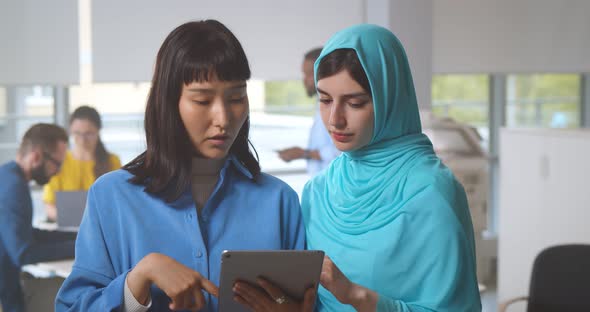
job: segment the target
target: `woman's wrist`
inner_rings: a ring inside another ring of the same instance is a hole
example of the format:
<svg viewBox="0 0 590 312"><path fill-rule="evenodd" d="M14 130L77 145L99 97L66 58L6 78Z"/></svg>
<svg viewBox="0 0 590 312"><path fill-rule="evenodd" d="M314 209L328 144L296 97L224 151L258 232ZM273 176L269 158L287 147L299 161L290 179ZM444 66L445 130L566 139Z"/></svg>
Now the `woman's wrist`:
<svg viewBox="0 0 590 312"><path fill-rule="evenodd" d="M149 271L146 266L149 261L149 255L141 260L128 274L127 281L129 289L138 302L145 306L149 300L149 294L151 283L152 283L148 275Z"/></svg>
<svg viewBox="0 0 590 312"><path fill-rule="evenodd" d="M353 284L351 288L350 296L350 300L349 304L353 306L357 311L362 312L372 312L376 311L376 307L378 299L378 294L371 290L361 286L357 284Z"/></svg>

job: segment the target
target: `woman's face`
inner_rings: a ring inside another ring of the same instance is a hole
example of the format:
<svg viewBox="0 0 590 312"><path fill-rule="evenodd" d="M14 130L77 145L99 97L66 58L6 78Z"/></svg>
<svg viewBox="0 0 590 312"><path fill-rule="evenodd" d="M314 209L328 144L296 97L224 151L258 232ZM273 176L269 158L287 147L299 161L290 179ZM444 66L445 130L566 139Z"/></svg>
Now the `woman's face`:
<svg viewBox="0 0 590 312"><path fill-rule="evenodd" d="M368 93L352 78L347 70L343 70L336 74L319 80L317 86L320 104L320 111L323 122L331 137L337 149L344 151L351 151L359 149L369 144L373 136L374 118L374 110L371 95Z"/></svg>
<svg viewBox="0 0 590 312"><path fill-rule="evenodd" d="M74 143L76 147L89 152L94 152L96 148L99 136L99 129L94 123L89 120L85 119L74 119L70 125L70 133L74 140Z"/></svg>
<svg viewBox="0 0 590 312"><path fill-rule="evenodd" d="M183 86L179 104L180 116L194 148L197 156L212 159L220 159L225 157L237 136L249 113L249 105L245 81L224 81L212 80L208 82L193 82Z"/></svg>

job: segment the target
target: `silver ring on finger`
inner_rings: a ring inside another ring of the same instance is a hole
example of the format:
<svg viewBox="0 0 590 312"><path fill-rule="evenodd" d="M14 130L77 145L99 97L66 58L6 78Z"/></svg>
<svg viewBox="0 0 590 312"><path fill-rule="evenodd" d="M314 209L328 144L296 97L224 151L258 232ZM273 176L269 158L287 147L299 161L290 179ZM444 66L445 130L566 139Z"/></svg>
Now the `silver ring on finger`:
<svg viewBox="0 0 590 312"><path fill-rule="evenodd" d="M276 303L278 304L282 304L286 302L287 300L287 298L283 295L284 296L277 297L275 300Z"/></svg>

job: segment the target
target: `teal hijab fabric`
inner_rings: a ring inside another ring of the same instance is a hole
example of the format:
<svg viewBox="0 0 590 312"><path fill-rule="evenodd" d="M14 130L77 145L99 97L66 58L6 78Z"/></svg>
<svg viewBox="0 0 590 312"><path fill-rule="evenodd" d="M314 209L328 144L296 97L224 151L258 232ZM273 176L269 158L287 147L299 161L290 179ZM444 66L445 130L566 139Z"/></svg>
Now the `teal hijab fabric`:
<svg viewBox="0 0 590 312"><path fill-rule="evenodd" d="M417 102L408 60L400 41L388 30L379 26L363 24L351 27L337 33L328 41L315 64L315 73L324 57L337 49L351 49L355 50L369 80L374 108L374 128L372 142L358 150L345 152L333 162L329 168L317 176L305 186L302 198L302 208L307 231L308 249L323 249L351 281L376 291L379 295L378 311L480 311L481 307L475 272L475 257L472 226L464 191L452 174L435 155L429 139L422 134ZM349 306L343 306L326 289L320 288L318 309L322 311L355 311Z"/></svg>

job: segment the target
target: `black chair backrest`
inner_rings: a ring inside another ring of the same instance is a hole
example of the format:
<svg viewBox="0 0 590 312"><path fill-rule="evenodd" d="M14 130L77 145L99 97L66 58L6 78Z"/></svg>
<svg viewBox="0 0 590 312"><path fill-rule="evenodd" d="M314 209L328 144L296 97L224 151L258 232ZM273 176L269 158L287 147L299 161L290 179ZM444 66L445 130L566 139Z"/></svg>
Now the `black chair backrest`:
<svg viewBox="0 0 590 312"><path fill-rule="evenodd" d="M533 267L531 279L527 312L590 312L590 245L562 245L548 248L542 251L536 258Z"/></svg>

